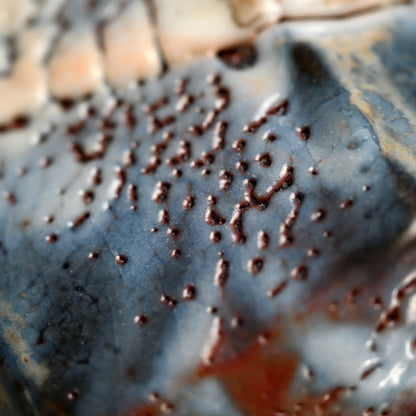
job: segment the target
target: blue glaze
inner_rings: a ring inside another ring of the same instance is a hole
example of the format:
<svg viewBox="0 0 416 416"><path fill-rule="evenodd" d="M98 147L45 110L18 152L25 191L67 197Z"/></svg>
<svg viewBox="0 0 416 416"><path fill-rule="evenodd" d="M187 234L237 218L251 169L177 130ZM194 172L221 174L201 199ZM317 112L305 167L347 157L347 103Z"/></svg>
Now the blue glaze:
<svg viewBox="0 0 416 416"><path fill-rule="evenodd" d="M97 139L97 116L90 117L86 128L74 137L66 137L65 125L77 121L77 106L58 120L40 144L13 152L11 135L2 137L0 193L12 191L17 202L0 201L0 270L1 352L4 368L19 385L26 408L20 414L127 415L130 410L149 403L148 395L155 391L174 407L173 414L242 415L249 413L219 377L198 378L197 370L210 346L214 316L205 310L214 305L222 319L226 342L214 360L231 362L251 346L262 332L283 328L284 338L272 341L273 354L285 348L297 355L299 362L290 384L292 392L304 390L317 398L337 386L356 386L341 404L344 415L357 415L370 406L380 410L385 402L400 409L403 391L415 389L413 361L405 357L404 346L411 338L412 320L406 317L397 327L374 336L381 314L367 302L371 295L381 295L386 310L390 296L413 266L413 236L403 239L412 222L414 205L412 160L402 165L385 152L373 120L351 101L351 85L340 76L337 62L318 40L305 41L304 34L289 23L271 29L259 39L257 64L243 71L232 70L216 58L207 59L188 68L172 71L118 98L134 105L138 123L132 131L125 126L123 105L115 111L116 130L107 132L113 136L103 158L80 164L67 144L73 139L89 149ZM283 177L285 166L294 166L293 184L275 194L264 211L253 208L243 213L246 243L238 245L232 223L237 205L246 199L248 177L257 179L256 195L264 196ZM204 121L207 111L215 107L215 88L206 79L218 72L231 95L230 103L210 129L197 139L187 129ZM389 121L392 105L384 94L369 93L365 96L374 107L380 106L383 121L397 138L408 134L414 120ZM190 164L215 147L215 124L220 121L229 122L224 149L216 153L208 177ZM166 95L171 101L155 113L160 120L174 113L176 122L151 135L144 107ZM341 303L355 286L365 294L358 300L355 312L347 309L334 322L327 314L327 305L334 299ZM280 246L281 226L295 206L292 194L303 193L303 201L291 231L293 245ZM186 91L196 96L196 101L184 115L176 110L175 82L185 76L189 80ZM245 126L263 116L268 108L288 98L288 114L270 117L253 135L243 131ZM154 175L142 173L152 160L152 146L162 141L165 130L175 132ZM127 179L118 199L114 194L119 182L115 167L123 165L124 154L135 141L140 144L132 149L138 162L125 168ZM178 154L181 139L192 143L191 159L177 165L183 175L177 179L167 161ZM214 208L227 222L213 226L206 222L210 194L219 199ZM214 283L219 260L229 261L229 276L223 289ZM391 33L393 43L413 37L413 26L409 22ZM159 181L171 183L166 202L158 203L155 199ZM360 376L371 359L379 359L383 368L360 380ZM90 99L98 114L104 113L110 97L97 96ZM398 21L411 22L415 16L414 8L397 8ZM220 189L220 174L226 168L234 178L229 190ZM138 185L137 211L131 210L128 184ZM191 283L197 288L196 300L184 301L181 291ZM257 235L262 230L267 232L271 240L267 249L258 248ZM87 210L91 216L75 230L67 225ZM93 189L95 200L86 206L77 191ZM91 184L91 168L102 169L102 183L96 187ZM397 384L389 382L390 370L404 361ZM293 270L303 265L308 269L306 282L295 279ZM243 154L233 151L232 143L242 137L248 142ZM266 152L271 156L272 165L265 169L255 158ZM185 197L195 195L195 207L188 211L182 208ZM264 267L257 273L252 271L250 260L262 258ZM272 299L268 293L286 279L289 284ZM320 207L326 211L322 222L311 221L311 217ZM169 210L170 225L160 224L159 211ZM235 166L242 158L250 163L246 175ZM303 366L312 368L315 377L308 381L302 375ZM178 301L174 308L160 301L164 294ZM222 240L214 245L209 233L221 230ZM310 126L310 139L303 141L298 130ZM52 157L53 163L44 169L38 163L43 157ZM134 316L146 314L148 322L140 328ZM406 98L408 93L399 79L396 93ZM238 314L244 325L233 330L232 320ZM169 227L180 228L177 241L168 234ZM269 131L278 134L274 143L263 139ZM370 338L380 347L374 352L365 344ZM57 233L57 243L48 244L44 237ZM383 58L388 54L379 43L374 48ZM344 22L346 33L354 28L354 20ZM317 247L319 257L308 257L308 250ZM125 265L117 263L117 255L127 256ZM42 218L52 214L55 220L48 225ZM402 342L391 343L395 333L400 333ZM401 61L414 76L410 60ZM24 166L28 173L20 177L15 173ZM88 259L92 251L100 252L97 260ZM182 251L179 259L171 256L177 247ZM403 146L412 149L409 135ZM381 59L387 71L391 60ZM391 17L381 15L379 25ZM203 115L194 110L199 107L206 109Z"/></svg>

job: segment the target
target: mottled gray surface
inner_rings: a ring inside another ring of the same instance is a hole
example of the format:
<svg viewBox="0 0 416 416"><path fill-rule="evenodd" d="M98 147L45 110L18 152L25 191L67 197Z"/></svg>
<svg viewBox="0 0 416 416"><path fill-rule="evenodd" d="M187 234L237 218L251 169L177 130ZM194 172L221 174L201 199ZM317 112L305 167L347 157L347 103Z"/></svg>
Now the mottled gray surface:
<svg viewBox="0 0 416 416"><path fill-rule="evenodd" d="M2 135L0 142L1 192L6 197L0 201L0 269L1 353L5 377L10 376L17 391L6 395L12 399L19 394L27 403L22 414L51 415L129 415L154 415L172 410L172 414L198 416L271 415L280 409L292 414L361 415L366 408L391 409L394 415L414 415L415 364L413 344L415 313L412 286L400 306L402 317L375 331L390 303L414 269L414 131L415 11L411 5L380 14L332 23L288 23L270 29L259 39L257 64L243 70L229 68L217 58L207 59L191 67L174 71L125 93L110 118L116 128L98 128L114 97L105 92L62 113L56 105L57 122L50 125L39 119L25 131ZM266 330L272 337L266 349L272 368L283 380L280 385L270 380L272 398L265 398L256 372L239 364ZM238 244L232 225L238 205L249 197L247 179L257 179L256 196L265 196L281 179L290 165L294 177L277 190L264 210L254 207L243 213L246 242ZM212 85L213 74L221 75L220 85L230 89L230 103L199 138L188 129L201 123L218 102L218 85ZM213 349L212 377L198 375L217 315L222 319L219 347ZM91 153L103 133L113 137L102 157L80 163L69 143L80 143ZM165 96L170 101L152 114L161 120L174 114L175 121L151 134L151 119L145 107ZM175 88L181 78L187 78L186 92L195 98L185 113L178 112ZM173 133L154 174L143 174L165 132ZM287 113L271 116L252 134L244 128L287 98ZM282 226L295 211L297 193L304 197L290 231L291 244L281 246ZM215 284L216 271L221 260L229 263L229 276L223 288ZM67 127L75 125L90 106L94 108L85 127L74 135L67 135ZM211 194L218 198L214 208L225 224L210 225L207 221ZM191 153L173 168L168 162L180 153L182 140L190 143ZM228 122L224 148L217 147L217 123ZM166 201L156 200L160 181L171 184ZM222 170L230 170L234 179L228 190L221 189ZM185 301L181 294L188 284L198 291L195 300ZM136 124L131 130L125 121L126 109L132 103ZM258 232L266 231L271 238L267 249L258 247ZM212 151L215 160L199 168L192 163ZM249 395L239 378L252 377L254 396ZM91 184L92 169L102 169L102 184ZM78 191L93 190L95 199L87 205ZM185 211L183 202L189 194L195 196L195 207ZM232 144L242 138L246 140L245 152L234 151ZM87 210L91 216L76 229L73 222ZM339 386L347 390L327 400L324 394ZM120 178L117 167L126 171L126 182L117 195ZM294 355L297 361L284 377L275 366L285 369ZM361 45L352 56L345 35ZM160 210L169 210L170 225L160 223ZM257 157L268 152L271 166L263 167ZM160 301L165 294L178 301L174 308ZM267 293L286 281L286 287L273 298ZM299 266L308 272L304 282L294 276ZM149 319L141 328L133 318L144 313ZM235 167L242 159L250 164L246 174ZM137 185L138 202L131 201L130 185ZM209 234L220 230L223 239L215 244ZM385 77L389 89L373 91L368 85L382 86ZM126 151L132 150L136 163L126 164ZM307 126L311 137L303 141L299 130ZM257 273L251 262L261 258L263 266ZM161 399L152 404L148 394L159 392ZM58 240L51 245L44 238L56 233ZM116 256L125 255L128 263L120 266ZM306 404L300 414L294 405L301 400ZM307 254L312 247L319 251L317 258ZM362 376L369 367L381 363L367 376ZM100 254L96 261L88 258L94 250ZM211 305L219 308L216 314L206 312ZM276 141L265 140L270 133L278 135ZM43 218L51 214L55 218L49 225ZM181 233L175 238L168 233L173 228ZM181 249L179 258L172 257L172 250ZM235 364L221 371L221 362ZM400 148L389 145L399 137ZM182 170L181 178L175 176L174 168ZM45 158L50 158L50 165L41 167ZM372 37L373 29L385 35ZM383 304L372 301L378 295ZM325 215L313 215L321 209Z"/></svg>

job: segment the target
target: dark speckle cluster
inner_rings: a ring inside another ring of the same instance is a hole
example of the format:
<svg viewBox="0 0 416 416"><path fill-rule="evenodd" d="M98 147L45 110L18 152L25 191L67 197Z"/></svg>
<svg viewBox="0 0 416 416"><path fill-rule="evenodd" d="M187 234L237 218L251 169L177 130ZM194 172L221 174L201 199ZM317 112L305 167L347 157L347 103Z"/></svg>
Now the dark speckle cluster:
<svg viewBox="0 0 416 416"><path fill-rule="evenodd" d="M24 393L37 407L39 414L108 416L200 414L240 416L342 414L343 406L353 415L379 402L360 385L387 380L386 369L394 367L384 340L404 327L416 287L411 275L415 262L408 232L414 206L413 179L388 161L375 135L373 124L350 101L350 95L322 54L307 43L291 39L276 49L276 39L283 34L276 28L257 45L242 45L219 52L217 56L184 69L168 71L158 79L134 85L126 92L107 91L100 96L60 103L59 117L48 128L32 126L42 139L20 151L7 136L1 138L7 153L0 154L0 229L1 247L0 314L2 357ZM15 122L17 129L28 128L24 122Z"/></svg>

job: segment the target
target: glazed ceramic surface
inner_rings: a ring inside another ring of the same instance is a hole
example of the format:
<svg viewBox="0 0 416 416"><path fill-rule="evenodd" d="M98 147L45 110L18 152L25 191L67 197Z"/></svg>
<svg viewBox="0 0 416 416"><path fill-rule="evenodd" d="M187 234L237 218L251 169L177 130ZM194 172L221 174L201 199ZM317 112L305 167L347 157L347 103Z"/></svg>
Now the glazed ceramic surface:
<svg viewBox="0 0 416 416"><path fill-rule="evenodd" d="M229 45L211 56L198 56L170 66L159 41L152 57L156 74L140 75L144 82L130 82L138 73L110 72L104 68L86 81L79 97L66 98L55 92L44 73L56 55L52 47L83 15L85 26L100 34L100 22L125 24L121 10L106 14L107 1L92 6L87 15L82 2L60 4L60 23L54 28L52 2L40 2L29 30L42 22L53 22L47 47L26 73L39 74L40 104L26 109L31 114L12 114L14 121L4 120L0 141L0 364L0 411L2 415L153 416L165 414L198 416L371 415L414 416L416 409L416 253L415 249L416 101L416 6L409 4L374 9L343 18L286 19L263 28L255 41ZM92 68L100 68L102 43L94 41L87 55ZM4 68L4 82L11 79L19 53ZM149 19L149 28L154 27L160 2L154 2ZM4 35L5 51L22 28ZM123 4L139 14L145 4Z"/></svg>

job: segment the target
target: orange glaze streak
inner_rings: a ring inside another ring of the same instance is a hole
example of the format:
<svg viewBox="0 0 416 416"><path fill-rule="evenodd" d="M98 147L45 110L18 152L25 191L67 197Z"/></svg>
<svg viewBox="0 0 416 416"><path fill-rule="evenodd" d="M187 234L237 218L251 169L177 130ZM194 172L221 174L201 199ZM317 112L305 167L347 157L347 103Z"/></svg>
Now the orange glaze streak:
<svg viewBox="0 0 416 416"><path fill-rule="evenodd" d="M274 350L267 346L262 346L257 342L245 350L236 357L228 361L210 364L211 365L201 364L197 373L200 378L216 377L221 381L228 393L235 403L247 416L274 416L277 411L285 409L288 404L288 395L298 364L298 358L294 353Z"/></svg>
<svg viewBox="0 0 416 416"><path fill-rule="evenodd" d="M155 405L151 404L149 405L143 405L129 411L125 416L159 416L160 414L159 410Z"/></svg>

